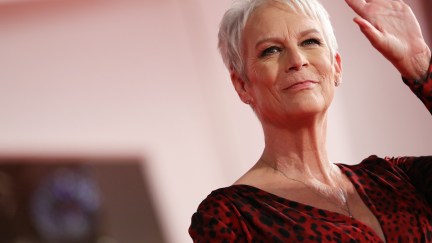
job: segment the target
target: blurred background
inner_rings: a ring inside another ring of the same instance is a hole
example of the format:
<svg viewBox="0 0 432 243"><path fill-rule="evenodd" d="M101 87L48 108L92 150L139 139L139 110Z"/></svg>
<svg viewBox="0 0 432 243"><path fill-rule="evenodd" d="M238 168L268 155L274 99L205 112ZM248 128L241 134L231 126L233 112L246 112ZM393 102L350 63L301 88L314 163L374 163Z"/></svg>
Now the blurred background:
<svg viewBox="0 0 432 243"><path fill-rule="evenodd" d="M129 243L140 242L191 242L187 232L191 216L201 201L214 189L230 185L257 160L263 149L263 138L260 126L252 111L238 99L217 50L217 33L219 22L224 12L231 4L231 0L16 0L0 0L0 242L14 243L65 242ZM402 82L398 73L385 59L375 52L352 21L354 14L342 1L322 0L332 18L343 61L343 83L338 89L329 117L328 149L332 160L338 163L356 164L371 154L382 156L425 155L432 153L432 124L429 112ZM431 3L426 0L405 0L417 15L427 42L431 44Z"/></svg>

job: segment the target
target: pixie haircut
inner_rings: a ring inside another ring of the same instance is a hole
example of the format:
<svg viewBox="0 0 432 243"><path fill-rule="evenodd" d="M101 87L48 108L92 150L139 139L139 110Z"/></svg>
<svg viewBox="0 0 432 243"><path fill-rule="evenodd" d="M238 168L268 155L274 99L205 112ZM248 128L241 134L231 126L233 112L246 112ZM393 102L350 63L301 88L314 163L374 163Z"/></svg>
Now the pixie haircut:
<svg viewBox="0 0 432 243"><path fill-rule="evenodd" d="M242 36L244 28L250 16L256 8L266 3L276 2L284 4L294 11L300 14L304 14L318 21L322 26L324 38L329 49L331 61L334 62L334 57L338 47L337 43L328 13L320 3L316 0L236 0L233 4L231 8L227 10L222 19L219 30L218 39L218 47L222 57L223 61L230 72L233 71L246 80L247 78L244 69L244 65L242 55Z"/></svg>

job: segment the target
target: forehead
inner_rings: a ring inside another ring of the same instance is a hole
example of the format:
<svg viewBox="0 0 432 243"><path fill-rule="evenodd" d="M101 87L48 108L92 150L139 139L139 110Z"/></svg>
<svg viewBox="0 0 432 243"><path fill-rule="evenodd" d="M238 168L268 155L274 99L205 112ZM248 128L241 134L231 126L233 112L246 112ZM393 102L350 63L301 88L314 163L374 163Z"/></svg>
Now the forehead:
<svg viewBox="0 0 432 243"><path fill-rule="evenodd" d="M300 10L296 11L286 4L275 2L269 2L271 3L266 3L256 8L251 14L245 25L243 33L243 38L245 43L253 42L257 39L271 36L288 38L309 29L315 29L322 33L322 28L320 23L315 19L301 12Z"/></svg>

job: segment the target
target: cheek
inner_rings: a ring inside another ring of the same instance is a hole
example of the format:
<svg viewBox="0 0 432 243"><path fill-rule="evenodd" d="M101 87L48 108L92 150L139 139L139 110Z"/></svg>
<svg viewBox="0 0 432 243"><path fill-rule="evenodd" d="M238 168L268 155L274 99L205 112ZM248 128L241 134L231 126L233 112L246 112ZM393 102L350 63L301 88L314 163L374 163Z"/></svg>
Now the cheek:
<svg viewBox="0 0 432 243"><path fill-rule="evenodd" d="M333 85L335 80L335 76L336 72L335 73L334 67L329 60L322 60L321 62L317 62L315 67L318 71L319 74L323 80L324 81Z"/></svg>
<svg viewBox="0 0 432 243"><path fill-rule="evenodd" d="M330 103L333 98L335 90L335 84L334 86L335 78L335 71L333 66L330 61L326 60L320 61L322 62L317 63L316 67L320 76L322 84L322 94L327 103Z"/></svg>
<svg viewBox="0 0 432 243"><path fill-rule="evenodd" d="M260 83L272 83L276 75L277 68L274 64L270 63L262 63L256 62L258 63L253 63L249 66L248 71L249 78L254 80L257 84Z"/></svg>
<svg viewBox="0 0 432 243"><path fill-rule="evenodd" d="M281 100L280 94L278 94L275 84L277 83L278 73L276 68L266 65L260 64L250 68L248 74L250 85L250 93L254 100L256 112L260 113L260 111L264 106L266 111L270 107L275 107L280 106Z"/></svg>
<svg viewBox="0 0 432 243"><path fill-rule="evenodd" d="M261 63L257 63L257 64L249 66L247 74L248 76L249 82L251 86L251 90L257 98L264 96L266 96L269 91L270 93L277 79L277 68L271 65Z"/></svg>

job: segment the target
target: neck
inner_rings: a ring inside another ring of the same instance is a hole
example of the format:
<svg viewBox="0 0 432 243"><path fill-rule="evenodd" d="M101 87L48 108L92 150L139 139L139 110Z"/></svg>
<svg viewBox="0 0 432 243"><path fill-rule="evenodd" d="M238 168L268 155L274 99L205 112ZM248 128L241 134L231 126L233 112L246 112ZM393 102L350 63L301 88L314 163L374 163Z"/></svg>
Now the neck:
<svg viewBox="0 0 432 243"><path fill-rule="evenodd" d="M316 179L326 184L333 184L331 176L331 171L332 165L328 158L326 148L326 118L325 116L320 119L304 120L290 126L281 127L263 123L263 127L265 138L265 147L261 159L275 168L282 171L286 174L299 179L304 180Z"/></svg>

